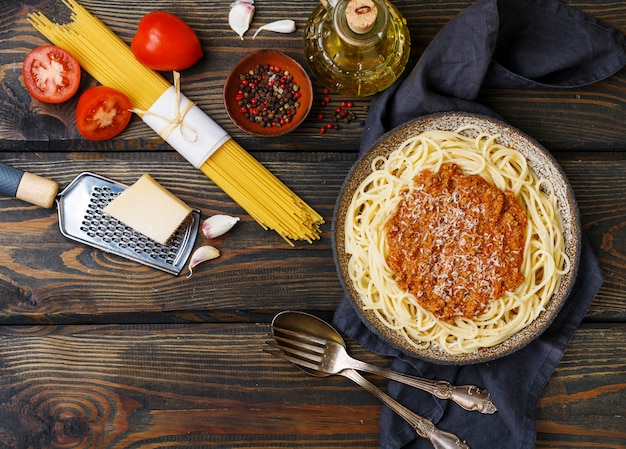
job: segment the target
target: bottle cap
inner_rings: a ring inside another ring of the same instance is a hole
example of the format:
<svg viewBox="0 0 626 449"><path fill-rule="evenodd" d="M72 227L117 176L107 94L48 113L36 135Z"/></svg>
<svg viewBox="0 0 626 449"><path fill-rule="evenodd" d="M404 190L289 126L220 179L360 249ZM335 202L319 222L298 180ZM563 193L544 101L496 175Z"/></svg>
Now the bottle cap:
<svg viewBox="0 0 626 449"><path fill-rule="evenodd" d="M371 30L376 20L378 13L375 3L371 0L350 0L346 8L346 20L351 30L358 34L364 34Z"/></svg>

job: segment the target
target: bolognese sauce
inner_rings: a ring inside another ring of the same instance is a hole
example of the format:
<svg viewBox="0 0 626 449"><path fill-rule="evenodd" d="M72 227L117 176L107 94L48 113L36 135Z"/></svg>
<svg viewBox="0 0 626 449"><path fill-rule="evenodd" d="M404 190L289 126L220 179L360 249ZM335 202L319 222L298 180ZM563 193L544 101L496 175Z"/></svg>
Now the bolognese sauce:
<svg viewBox="0 0 626 449"><path fill-rule="evenodd" d="M524 279L521 270L527 221L526 214L511 192L498 189L478 175L465 175L455 163L442 164L438 172L426 170L416 177L415 189L405 192L394 214L387 223L386 234L389 250L387 261L397 283L416 297L420 305L431 312L439 319L451 322L457 317L474 318L484 311L490 302L499 298L507 291L513 291Z"/></svg>

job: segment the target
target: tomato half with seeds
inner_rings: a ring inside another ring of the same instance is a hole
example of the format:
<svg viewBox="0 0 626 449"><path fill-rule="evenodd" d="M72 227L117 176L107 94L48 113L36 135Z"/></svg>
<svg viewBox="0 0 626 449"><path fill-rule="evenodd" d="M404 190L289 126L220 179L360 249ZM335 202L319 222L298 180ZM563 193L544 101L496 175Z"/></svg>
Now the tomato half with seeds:
<svg viewBox="0 0 626 449"><path fill-rule="evenodd" d="M132 114L131 110L132 106L131 102L126 95L112 88L104 86L96 86L85 91L80 97L77 103L76 112L76 124L79 132L86 138L90 140L104 140L109 139L119 134L125 129L129 122Z"/></svg>
<svg viewBox="0 0 626 449"><path fill-rule="evenodd" d="M135 35L131 43L131 49L136 58L143 64L154 70L161 71L179 71L190 67L202 57L203 53L199 39L195 32L185 21L170 13L163 11L154 11L145 15L140 21Z"/></svg>
<svg viewBox="0 0 626 449"><path fill-rule="evenodd" d="M56 46L46 45L37 48L29 52L23 62L22 73L26 89L35 99L48 103L61 103L70 99L77 91L80 83L81 73L81 68L78 62L68 51Z"/></svg>

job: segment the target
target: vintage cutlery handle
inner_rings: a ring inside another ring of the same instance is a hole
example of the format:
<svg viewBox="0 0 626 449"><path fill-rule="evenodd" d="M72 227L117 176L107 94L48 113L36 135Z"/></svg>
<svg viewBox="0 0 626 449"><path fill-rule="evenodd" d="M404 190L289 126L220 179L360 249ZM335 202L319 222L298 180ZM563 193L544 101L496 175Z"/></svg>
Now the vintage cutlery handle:
<svg viewBox="0 0 626 449"><path fill-rule="evenodd" d="M453 401L463 408L469 411L478 411L484 414L491 414L496 413L497 409L491 398L490 393L486 390L473 385L455 386L446 381L424 379L393 371L354 359L353 368L382 376L428 392L441 399L448 399Z"/></svg>
<svg viewBox="0 0 626 449"><path fill-rule="evenodd" d="M340 371L342 375L352 380L376 397L410 424L421 437L429 439L436 449L469 449L469 446L454 434L440 430L429 420L414 413L392 398L372 384L355 371L351 369Z"/></svg>
<svg viewBox="0 0 626 449"><path fill-rule="evenodd" d="M0 194L19 199L44 208L51 208L58 192L59 186L56 182L28 172L26 172L3 163L0 163Z"/></svg>

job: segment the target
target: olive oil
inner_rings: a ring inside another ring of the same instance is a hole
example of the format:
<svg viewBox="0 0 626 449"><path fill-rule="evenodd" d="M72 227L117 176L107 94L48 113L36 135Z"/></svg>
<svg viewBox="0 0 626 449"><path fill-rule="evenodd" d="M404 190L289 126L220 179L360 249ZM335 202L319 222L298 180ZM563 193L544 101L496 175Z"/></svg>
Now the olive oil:
<svg viewBox="0 0 626 449"><path fill-rule="evenodd" d="M333 5L320 4L309 18L304 33L304 54L310 69L319 81L329 88L347 96L369 96L388 88L402 73L409 57L410 47L410 35L406 25L406 21L395 7L386 0L339 0Z"/></svg>

